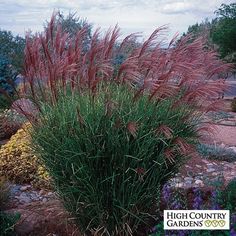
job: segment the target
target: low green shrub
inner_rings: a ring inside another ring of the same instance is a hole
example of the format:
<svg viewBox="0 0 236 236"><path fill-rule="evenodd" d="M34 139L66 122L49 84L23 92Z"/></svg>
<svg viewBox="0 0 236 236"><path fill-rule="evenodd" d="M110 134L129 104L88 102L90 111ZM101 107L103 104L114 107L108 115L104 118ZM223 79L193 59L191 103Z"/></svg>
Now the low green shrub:
<svg viewBox="0 0 236 236"><path fill-rule="evenodd" d="M234 118L234 114L233 116L232 113L227 112L223 111L218 111L216 112L209 112L208 117L209 117L215 122L217 122L223 120Z"/></svg>
<svg viewBox="0 0 236 236"><path fill-rule="evenodd" d="M3 96L0 92L0 109L6 109L10 108L11 104L11 101L8 99L7 98L4 94Z"/></svg>
<svg viewBox="0 0 236 236"><path fill-rule="evenodd" d="M204 144L199 144L197 147L197 149L200 155L204 157L209 159L222 161L235 162L236 160L236 153L231 149L219 146L220 145Z"/></svg>
<svg viewBox="0 0 236 236"><path fill-rule="evenodd" d="M19 213L13 214L11 214L0 211L0 236L10 236L17 235L14 232L14 227L16 223L20 218L20 214Z"/></svg>
<svg viewBox="0 0 236 236"><path fill-rule="evenodd" d="M81 231L87 235L95 232L99 235L128 235L149 229L157 219L161 186L178 171L179 166L189 157L197 137L196 132L199 117L190 115L194 112L191 108L184 105L174 107L172 99L166 99L158 102L150 101L148 96L143 95L135 100L133 99L135 90L129 88L123 85L110 85L108 86L100 86L96 94L91 95L89 91L65 97L62 96L55 106L46 105L42 107L40 120L34 126L32 137L35 147L45 164L59 194L64 201L65 206L75 217Z"/></svg>

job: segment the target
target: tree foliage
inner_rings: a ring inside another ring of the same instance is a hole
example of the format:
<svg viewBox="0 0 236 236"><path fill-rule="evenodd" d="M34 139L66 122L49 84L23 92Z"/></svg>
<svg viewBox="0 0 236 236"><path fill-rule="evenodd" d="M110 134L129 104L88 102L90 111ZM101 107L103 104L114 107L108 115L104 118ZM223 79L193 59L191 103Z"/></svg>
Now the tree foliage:
<svg viewBox="0 0 236 236"><path fill-rule="evenodd" d="M23 66L24 51L25 43L25 39L19 36L13 36L12 32L4 30L0 30L0 106L1 108L5 108L9 106L9 102L5 95L10 96L14 95L13 94L14 89L13 89L16 78L17 75L22 72Z"/></svg>
<svg viewBox="0 0 236 236"><path fill-rule="evenodd" d="M215 12L218 18L224 19L226 18L235 19L236 15L236 3L232 3L228 5L226 4L222 4L220 8L216 11Z"/></svg>
<svg viewBox="0 0 236 236"><path fill-rule="evenodd" d="M213 25L217 24L215 19L211 21L207 18L205 20L200 23L197 23L193 25L189 26L186 35L184 32L184 36L192 34L191 35L191 41L192 41L200 37L201 37L205 40L207 48L211 49L215 49L215 48L210 35Z"/></svg>
<svg viewBox="0 0 236 236"><path fill-rule="evenodd" d="M5 57L0 55L0 88L6 90L4 91L12 92L13 88L12 89L11 81L10 80L14 81L17 75L17 72L13 67L10 62L8 58Z"/></svg>
<svg viewBox="0 0 236 236"><path fill-rule="evenodd" d="M219 47L219 51L222 58L225 58L229 60L229 61L236 62L236 9L236 3L229 4L231 5L222 4L220 8L215 12L217 16L217 21L216 25L212 28L211 36L214 43L216 43Z"/></svg>
<svg viewBox="0 0 236 236"><path fill-rule="evenodd" d="M216 17L210 21L206 19L200 23L197 23L193 25L188 27L187 33L183 35L191 34L193 39L195 39L200 36L204 37L207 42L207 46L211 48L217 48L219 53L221 57L227 61L232 62L236 62L236 43L235 45L236 39L236 3L228 4L222 4L219 9L215 11Z"/></svg>
<svg viewBox="0 0 236 236"><path fill-rule="evenodd" d="M23 63L23 56L25 44L25 39L19 36L13 36L12 31L0 30L0 55L6 57L9 62L17 71L21 72L22 67Z"/></svg>

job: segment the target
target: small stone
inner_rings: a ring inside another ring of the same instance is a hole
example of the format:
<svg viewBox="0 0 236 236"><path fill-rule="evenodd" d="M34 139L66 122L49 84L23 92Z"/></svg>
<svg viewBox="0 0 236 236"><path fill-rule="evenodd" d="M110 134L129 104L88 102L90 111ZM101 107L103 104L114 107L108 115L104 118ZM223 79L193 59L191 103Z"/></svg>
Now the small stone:
<svg viewBox="0 0 236 236"><path fill-rule="evenodd" d="M203 178L203 176L197 176L196 175L195 180L202 180Z"/></svg>
<svg viewBox="0 0 236 236"><path fill-rule="evenodd" d="M236 147L234 146L230 147L227 149L231 150L236 153Z"/></svg>
<svg viewBox="0 0 236 236"><path fill-rule="evenodd" d="M193 178L191 177L186 177L185 176L184 181L188 182L192 182L193 180Z"/></svg>
<svg viewBox="0 0 236 236"><path fill-rule="evenodd" d="M48 201L47 198L43 198L42 201L44 203L46 203Z"/></svg>
<svg viewBox="0 0 236 236"><path fill-rule="evenodd" d="M207 171L208 173L213 172L215 172L215 169L214 168L211 168L207 169Z"/></svg>
<svg viewBox="0 0 236 236"><path fill-rule="evenodd" d="M52 196L53 194L53 192L49 192L48 191L47 196Z"/></svg>
<svg viewBox="0 0 236 236"><path fill-rule="evenodd" d="M187 182L184 183L184 187L187 188L191 188L192 186L192 182L187 181Z"/></svg>
<svg viewBox="0 0 236 236"><path fill-rule="evenodd" d="M178 188L182 188L183 187L183 183L178 183L174 185L176 186L174 187Z"/></svg>
<svg viewBox="0 0 236 236"><path fill-rule="evenodd" d="M221 148L225 148L227 146L223 143L222 143L218 146Z"/></svg>
<svg viewBox="0 0 236 236"><path fill-rule="evenodd" d="M40 190L39 193L40 196L45 195L45 191L44 190Z"/></svg>
<svg viewBox="0 0 236 236"><path fill-rule="evenodd" d="M19 195L21 191L20 190L20 186L16 185L12 185L11 189L10 190L11 195Z"/></svg>
<svg viewBox="0 0 236 236"><path fill-rule="evenodd" d="M215 165L213 163L209 163L205 165L207 165L207 167L211 167Z"/></svg>
<svg viewBox="0 0 236 236"><path fill-rule="evenodd" d="M204 164L209 164L209 161L205 160L206 159L202 159L202 162L206 163Z"/></svg>
<svg viewBox="0 0 236 236"><path fill-rule="evenodd" d="M24 203L29 203L31 200L26 193L23 193L19 196L14 197L19 200L19 202L23 204Z"/></svg>
<svg viewBox="0 0 236 236"><path fill-rule="evenodd" d="M31 188L31 186L30 185L26 185L21 187L20 186L20 191L25 191Z"/></svg>
<svg viewBox="0 0 236 236"><path fill-rule="evenodd" d="M232 167L232 166L236 165L235 163L233 164L227 164L229 163L226 164L224 165L231 169Z"/></svg>
<svg viewBox="0 0 236 236"><path fill-rule="evenodd" d="M185 165L186 168L188 168L192 169L192 167L188 165Z"/></svg>
<svg viewBox="0 0 236 236"><path fill-rule="evenodd" d="M180 177L176 177L170 180L173 182L176 183L182 182L184 180Z"/></svg>
<svg viewBox="0 0 236 236"><path fill-rule="evenodd" d="M34 201L35 201L39 200L38 196L34 193L31 193L30 198Z"/></svg>
<svg viewBox="0 0 236 236"><path fill-rule="evenodd" d="M220 174L218 172L214 172L213 174L212 172L212 176L216 176Z"/></svg>
<svg viewBox="0 0 236 236"><path fill-rule="evenodd" d="M25 199L20 199L20 201L18 201L22 204L25 204L26 202L26 204L31 202L31 199L27 198L23 198Z"/></svg>
<svg viewBox="0 0 236 236"><path fill-rule="evenodd" d="M195 181L195 184L201 187L205 186L204 185L203 181L198 179L198 180Z"/></svg>

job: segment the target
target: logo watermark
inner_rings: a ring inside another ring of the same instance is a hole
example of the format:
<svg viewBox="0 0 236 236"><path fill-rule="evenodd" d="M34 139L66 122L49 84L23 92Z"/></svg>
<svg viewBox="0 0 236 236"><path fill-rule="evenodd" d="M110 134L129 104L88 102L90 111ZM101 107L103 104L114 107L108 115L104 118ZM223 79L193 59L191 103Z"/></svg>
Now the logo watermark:
<svg viewBox="0 0 236 236"><path fill-rule="evenodd" d="M229 210L164 210L164 229L167 230L184 230L184 229L188 230L192 229L193 230L229 230L230 228L230 214Z"/></svg>

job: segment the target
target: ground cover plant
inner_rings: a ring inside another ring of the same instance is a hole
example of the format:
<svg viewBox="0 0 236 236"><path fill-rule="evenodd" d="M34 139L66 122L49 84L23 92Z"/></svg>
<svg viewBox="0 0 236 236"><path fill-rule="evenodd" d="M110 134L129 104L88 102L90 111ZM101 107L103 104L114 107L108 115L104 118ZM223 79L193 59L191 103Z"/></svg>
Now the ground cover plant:
<svg viewBox="0 0 236 236"><path fill-rule="evenodd" d="M182 38L178 42L175 36L168 45L164 43L162 35L166 31L165 27L158 28L145 42L133 45L138 35L132 34L118 44L119 28L115 27L102 36L98 29L94 33L87 51L83 47L87 28L80 29L73 40L63 31L59 24L55 25L55 16L53 16L45 32L26 39L24 86L21 96L31 101L37 112L25 114L33 126L32 135L35 149L41 157L54 182L56 190L64 201L64 205L75 218L82 233L89 235L146 235L150 228L154 226L159 218L159 210L160 192L164 184L178 169L184 161L194 155L198 138L208 130L201 121L204 114L218 108L218 101L215 100L224 88L224 82L211 80L216 74L225 72L230 67L220 61L214 51L204 50L204 43L201 38L191 41L189 37ZM125 55L120 64L113 65L115 55ZM19 110L25 111L19 105Z"/></svg>
<svg viewBox="0 0 236 236"><path fill-rule="evenodd" d="M50 184L48 173L34 153L31 147L31 139L28 132L30 125L24 125L22 129L20 129L11 137L9 141L0 148L0 176L5 176L8 180L18 184L31 183L35 187L39 187L49 188Z"/></svg>

